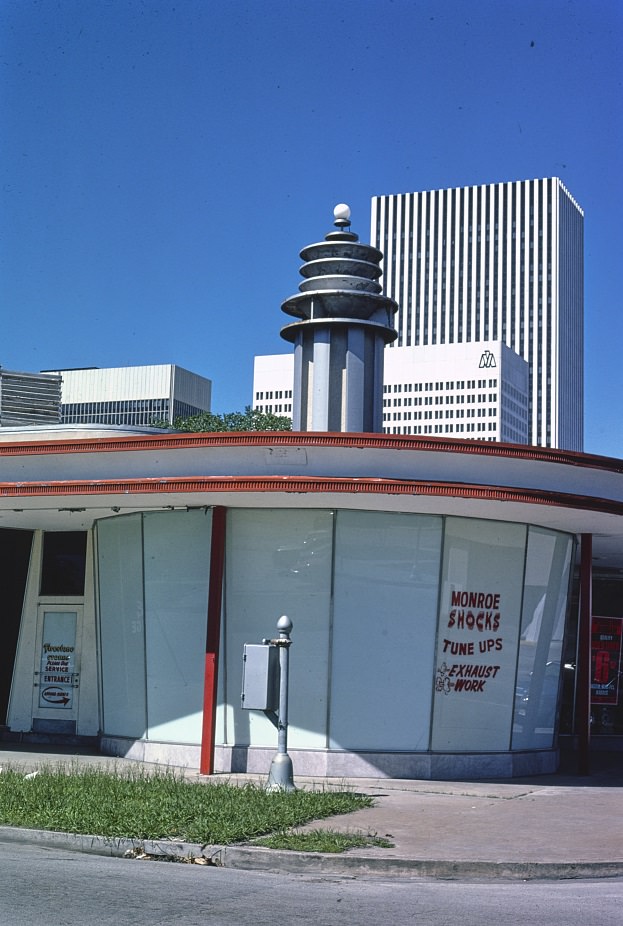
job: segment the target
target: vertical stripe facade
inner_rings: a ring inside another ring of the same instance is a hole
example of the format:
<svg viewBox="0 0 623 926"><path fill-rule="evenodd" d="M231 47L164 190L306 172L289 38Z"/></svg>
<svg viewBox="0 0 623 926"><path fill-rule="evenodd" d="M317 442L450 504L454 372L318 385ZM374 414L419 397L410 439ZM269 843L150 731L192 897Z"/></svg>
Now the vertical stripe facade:
<svg viewBox="0 0 623 926"><path fill-rule="evenodd" d="M558 178L549 178L415 193L381 196L372 198L371 244L383 251L383 293L399 303L397 346L417 346L501 340L530 364L531 444L575 450L583 449L583 212Z"/></svg>

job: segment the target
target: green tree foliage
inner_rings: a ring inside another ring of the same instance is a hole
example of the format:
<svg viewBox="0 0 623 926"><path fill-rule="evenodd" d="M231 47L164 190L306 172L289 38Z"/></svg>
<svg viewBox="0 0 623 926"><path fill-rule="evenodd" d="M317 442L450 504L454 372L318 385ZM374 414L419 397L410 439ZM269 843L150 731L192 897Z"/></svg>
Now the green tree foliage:
<svg viewBox="0 0 623 926"><path fill-rule="evenodd" d="M290 418L260 411L247 406L244 412L234 412L219 414L205 412L201 414L184 418L178 418L174 420L173 426L176 430L188 432L214 432L277 431L292 431L292 424ZM162 422L158 422L158 426L162 426Z"/></svg>

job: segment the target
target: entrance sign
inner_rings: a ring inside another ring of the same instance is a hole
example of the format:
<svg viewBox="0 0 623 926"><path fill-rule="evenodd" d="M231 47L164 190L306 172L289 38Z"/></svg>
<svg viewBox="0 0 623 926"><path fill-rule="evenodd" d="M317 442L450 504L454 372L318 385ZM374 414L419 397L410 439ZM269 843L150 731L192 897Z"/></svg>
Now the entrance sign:
<svg viewBox="0 0 623 926"><path fill-rule="evenodd" d="M44 616L40 660L39 685L39 708L69 709L73 707L74 691L78 686L79 677L76 671L76 632L77 616L76 612L45 611Z"/></svg>
<svg viewBox="0 0 623 926"><path fill-rule="evenodd" d="M591 703L602 705L617 705L619 701L619 682L621 667L621 654L623 631L623 618L593 617L592 622L591 653Z"/></svg>

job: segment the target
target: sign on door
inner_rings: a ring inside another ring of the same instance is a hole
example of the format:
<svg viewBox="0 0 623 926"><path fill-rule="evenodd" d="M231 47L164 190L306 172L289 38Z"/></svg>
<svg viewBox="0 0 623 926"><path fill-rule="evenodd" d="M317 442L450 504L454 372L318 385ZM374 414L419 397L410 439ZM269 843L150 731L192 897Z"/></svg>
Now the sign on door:
<svg viewBox="0 0 623 926"><path fill-rule="evenodd" d="M44 615L41 648L39 680L39 708L70 710L74 707L74 700L80 677L76 671L76 634L77 612L46 611Z"/></svg>

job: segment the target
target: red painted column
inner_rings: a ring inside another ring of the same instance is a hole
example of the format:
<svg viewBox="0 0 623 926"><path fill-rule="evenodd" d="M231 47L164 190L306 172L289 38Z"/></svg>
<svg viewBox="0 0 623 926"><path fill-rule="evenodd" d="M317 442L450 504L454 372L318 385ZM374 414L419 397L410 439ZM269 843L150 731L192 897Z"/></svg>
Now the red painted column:
<svg viewBox="0 0 623 926"><path fill-rule="evenodd" d="M576 687L576 730L578 738L578 774L583 775L590 775L590 711L591 633L592 611L592 534L582 534L581 539L580 589L580 600L578 638L578 658Z"/></svg>
<svg viewBox="0 0 623 926"><path fill-rule="evenodd" d="M212 774L214 767L214 756L219 654L225 553L226 519L226 508L219 506L213 509L207 621L204 681L204 693L200 772L206 775Z"/></svg>

